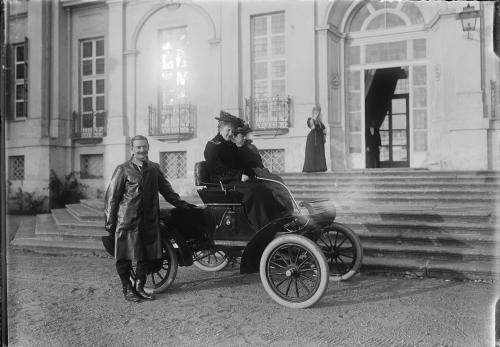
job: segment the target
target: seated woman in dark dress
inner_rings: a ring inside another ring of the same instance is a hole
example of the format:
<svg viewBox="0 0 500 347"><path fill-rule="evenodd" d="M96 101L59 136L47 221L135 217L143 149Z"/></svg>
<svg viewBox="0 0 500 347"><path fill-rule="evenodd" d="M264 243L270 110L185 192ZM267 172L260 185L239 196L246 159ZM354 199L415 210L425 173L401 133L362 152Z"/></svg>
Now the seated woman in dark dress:
<svg viewBox="0 0 500 347"><path fill-rule="evenodd" d="M226 112L221 111L220 116L215 118L219 121L218 128L218 134L211 140L207 142L204 153L209 179L212 183L226 183L235 186L236 190L243 194L242 202L244 206L249 220L253 227L257 230L264 226L279 215L281 210L280 205L275 200L271 191L263 184L250 178L254 173L242 167L238 155L238 150L236 146L232 141L232 133L236 127L244 125L242 120Z"/></svg>
<svg viewBox="0 0 500 347"><path fill-rule="evenodd" d="M262 178L272 179L284 183L281 177L275 174L271 173L268 169L264 167L262 160L257 147L254 145L252 140L247 138L247 136L252 130L247 123L235 129L233 133L233 141L238 149L238 155L241 167L252 177L254 176ZM267 188L271 190L275 199L281 206L282 211L286 213L293 213L293 204L290 195L284 187L277 183L266 181L261 181Z"/></svg>

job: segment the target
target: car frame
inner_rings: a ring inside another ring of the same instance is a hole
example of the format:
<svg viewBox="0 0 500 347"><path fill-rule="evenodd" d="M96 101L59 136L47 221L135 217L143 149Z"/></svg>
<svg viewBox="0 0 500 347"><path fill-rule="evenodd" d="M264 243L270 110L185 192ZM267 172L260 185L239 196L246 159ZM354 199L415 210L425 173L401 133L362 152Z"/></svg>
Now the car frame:
<svg viewBox="0 0 500 347"><path fill-rule="evenodd" d="M362 262L363 250L358 236L345 225L335 222L336 212L334 204L326 199L297 203L287 186L276 180L258 177L255 179L282 185L289 194L294 206L294 212L279 217L257 230L250 225L241 199L243 194L237 191L235 187L221 182L217 184L207 182L206 162L197 162L195 166L195 183L198 188L198 193L204 204L202 207L191 209L161 209L161 223L163 258L156 263L148 277L145 290L150 293L161 293L172 285L176 276L178 266L188 266L195 265L204 271L220 271L232 260L239 260L241 273L252 273L259 272L263 286L272 299L282 305L293 308L305 308L315 304L323 296L330 280L347 280L358 272ZM177 214L177 225L190 222L198 216L198 233L191 234L172 225L173 214Z"/></svg>

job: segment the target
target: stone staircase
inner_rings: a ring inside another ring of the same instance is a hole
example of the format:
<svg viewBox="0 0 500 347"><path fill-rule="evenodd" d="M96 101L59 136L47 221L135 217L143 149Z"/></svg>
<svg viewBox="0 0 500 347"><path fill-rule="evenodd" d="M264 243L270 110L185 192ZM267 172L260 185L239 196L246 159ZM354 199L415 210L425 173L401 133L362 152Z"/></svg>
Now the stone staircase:
<svg viewBox="0 0 500 347"><path fill-rule="evenodd" d="M282 176L297 200L331 199L337 203L337 221L348 225L360 236L364 249L363 273L396 273L409 275L461 279L494 280L500 272L500 233L497 221L500 185L500 173L488 171L475 172L433 171L414 169L374 169L341 171L325 173L287 173ZM35 226L21 225L11 246L46 253L77 253L105 255L99 237L106 234L103 228L103 200L82 200L80 204L67 205L65 209L54 209L51 214L37 215ZM190 197L190 202L201 203L198 197Z"/></svg>
<svg viewBox="0 0 500 347"><path fill-rule="evenodd" d="M409 275L461 279L494 280L500 272L500 232L497 222L497 215L500 187L500 172L479 172L433 171L405 169L377 170L368 170L307 174L284 173L283 178L298 200L306 200L327 198L335 201L338 209L337 221L348 225L360 236L364 249L363 272L388 273L401 273Z"/></svg>
<svg viewBox="0 0 500 347"><path fill-rule="evenodd" d="M30 223L26 222L21 223L14 239L10 245L14 248L20 248L31 251L49 254L76 254L106 256L107 254L103 248L100 237L106 235L103 225L103 221L102 202L96 209L94 200L82 200L80 204L75 204L67 205L65 209L53 209L50 214L40 214L36 216L35 225L31 227L23 223Z"/></svg>

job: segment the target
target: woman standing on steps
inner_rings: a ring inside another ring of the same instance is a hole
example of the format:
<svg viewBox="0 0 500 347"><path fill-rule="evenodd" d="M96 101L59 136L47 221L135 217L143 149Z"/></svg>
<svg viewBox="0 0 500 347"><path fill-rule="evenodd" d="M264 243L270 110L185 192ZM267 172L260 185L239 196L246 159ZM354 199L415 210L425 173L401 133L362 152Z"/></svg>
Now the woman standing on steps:
<svg viewBox="0 0 500 347"><path fill-rule="evenodd" d="M305 153L305 159L303 168L303 172L323 172L327 170L325 156L325 152L324 145L326 140L325 138L326 134L325 127L320 118L321 112L321 106L315 106L312 110L312 117L307 118L307 126L311 129L307 137Z"/></svg>

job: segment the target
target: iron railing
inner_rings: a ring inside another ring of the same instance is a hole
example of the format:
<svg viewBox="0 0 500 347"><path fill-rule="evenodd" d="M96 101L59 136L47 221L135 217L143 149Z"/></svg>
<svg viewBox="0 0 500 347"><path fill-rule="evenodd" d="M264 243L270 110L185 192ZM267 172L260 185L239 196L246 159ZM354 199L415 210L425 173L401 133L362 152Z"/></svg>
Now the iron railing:
<svg viewBox="0 0 500 347"><path fill-rule="evenodd" d="M85 112L79 113L73 111L71 128L72 130L71 135L72 139L102 139L106 134L106 129L107 117L105 111L100 111L96 112Z"/></svg>
<svg viewBox="0 0 500 347"><path fill-rule="evenodd" d="M283 97L276 96L278 97L258 98L246 98L246 116L250 121L251 126L253 130L286 130L290 127L291 103L291 96Z"/></svg>
<svg viewBox="0 0 500 347"><path fill-rule="evenodd" d="M195 131L194 122L196 118L196 106L191 104L176 104L174 105L166 105L162 106L159 113L151 104L148 108L149 120L149 135L154 136L161 136L183 138L193 136Z"/></svg>

